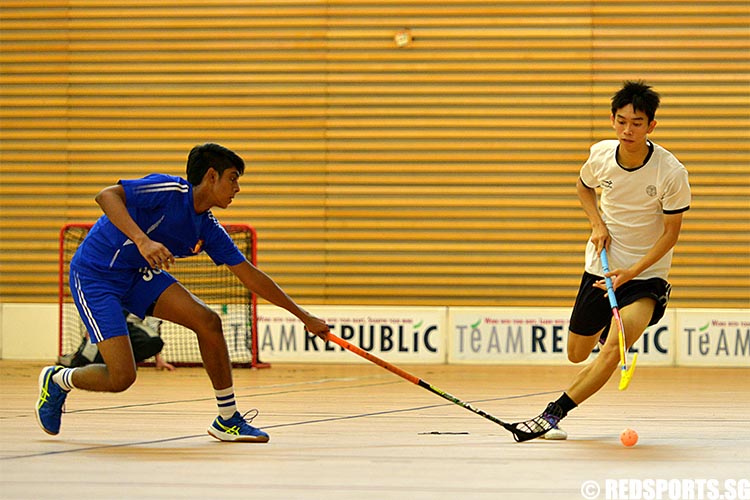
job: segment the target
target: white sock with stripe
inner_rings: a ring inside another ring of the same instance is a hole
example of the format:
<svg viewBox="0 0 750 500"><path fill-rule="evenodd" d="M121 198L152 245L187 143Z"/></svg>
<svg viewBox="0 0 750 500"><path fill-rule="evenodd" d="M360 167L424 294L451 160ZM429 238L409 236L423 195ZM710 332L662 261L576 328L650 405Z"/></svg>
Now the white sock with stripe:
<svg viewBox="0 0 750 500"><path fill-rule="evenodd" d="M237 407L233 387L232 385L228 388L220 390L214 390L216 397L219 414L225 421L232 417L237 410Z"/></svg>
<svg viewBox="0 0 750 500"><path fill-rule="evenodd" d="M64 368L57 371L52 377L52 381L58 384L64 391L68 392L74 388L75 388L72 381L72 375L76 368Z"/></svg>

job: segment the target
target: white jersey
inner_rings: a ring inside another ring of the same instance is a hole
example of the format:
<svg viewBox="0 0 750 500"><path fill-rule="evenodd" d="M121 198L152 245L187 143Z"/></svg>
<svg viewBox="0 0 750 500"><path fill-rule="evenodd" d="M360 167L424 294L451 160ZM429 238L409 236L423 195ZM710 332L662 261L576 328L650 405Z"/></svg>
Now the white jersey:
<svg viewBox="0 0 750 500"><path fill-rule="evenodd" d="M649 141L651 151L643 166L628 170L619 165L617 161L618 140L606 140L594 144L590 150L590 156L579 172L581 180L588 188L601 188L600 211L611 238L609 256L610 269L629 268L645 255L662 235L664 230L663 215L680 213L689 209L691 196L687 170L669 151ZM659 277L666 280L670 269L673 252L671 248L660 260L641 273L637 278L644 279ZM589 241L586 250L586 271L594 275L603 276L603 270L594 245Z"/></svg>

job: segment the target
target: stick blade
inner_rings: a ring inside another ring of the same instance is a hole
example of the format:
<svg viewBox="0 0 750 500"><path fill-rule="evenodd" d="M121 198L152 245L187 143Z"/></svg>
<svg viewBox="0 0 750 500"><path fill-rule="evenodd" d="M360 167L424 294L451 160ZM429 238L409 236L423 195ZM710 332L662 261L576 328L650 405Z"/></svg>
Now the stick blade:
<svg viewBox="0 0 750 500"><path fill-rule="evenodd" d="M631 381L636 364L638 355L639 354L635 353L631 363L627 370L622 370L619 385L618 387L621 392L627 389Z"/></svg>
<svg viewBox="0 0 750 500"><path fill-rule="evenodd" d="M547 431L540 428L533 429L528 424L527 422L517 422L504 427L511 432L516 442L523 442L538 438L545 434Z"/></svg>

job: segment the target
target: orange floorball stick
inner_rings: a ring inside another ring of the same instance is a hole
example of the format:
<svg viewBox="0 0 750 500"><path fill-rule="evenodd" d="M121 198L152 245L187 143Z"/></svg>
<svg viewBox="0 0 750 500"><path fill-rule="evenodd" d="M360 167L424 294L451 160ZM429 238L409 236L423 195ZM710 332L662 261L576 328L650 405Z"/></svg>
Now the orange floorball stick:
<svg viewBox="0 0 750 500"><path fill-rule="evenodd" d="M503 421L484 411L475 407L469 403L465 402L446 392L441 390L416 376L392 364L329 332L326 339L353 353L358 355L367 360L443 398L495 423L502 426L516 436L518 431L514 425Z"/></svg>

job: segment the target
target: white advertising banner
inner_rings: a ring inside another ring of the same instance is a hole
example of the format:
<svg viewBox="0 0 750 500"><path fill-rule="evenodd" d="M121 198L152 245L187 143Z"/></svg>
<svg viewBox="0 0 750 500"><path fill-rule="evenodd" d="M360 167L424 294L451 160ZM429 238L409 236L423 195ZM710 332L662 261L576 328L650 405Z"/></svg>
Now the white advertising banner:
<svg viewBox="0 0 750 500"><path fill-rule="evenodd" d="M326 320L336 335L394 364L424 363L560 365L568 364L566 349L570 308L459 307L309 306L310 310ZM669 309L661 321L647 329L629 352L629 360L637 351L639 366L703 366L750 367L750 310ZM267 362L342 363L365 362L362 358L306 332L301 322L284 310L271 305L261 305L258 309L259 318L258 331L261 361Z"/></svg>
<svg viewBox="0 0 750 500"><path fill-rule="evenodd" d="M680 309L678 313L678 342L677 365L682 366L711 366L734 367L750 367L750 310Z"/></svg>
<svg viewBox="0 0 750 500"><path fill-rule="evenodd" d="M331 332L373 354L395 364L404 363L424 363L437 364L446 362L445 338L447 311L446 307L304 306L309 311L325 320L331 327ZM258 332L261 361L266 362L342 363L367 362L360 357L305 331L303 324L295 317L283 309L268 305L259 305L258 310Z"/></svg>
<svg viewBox="0 0 750 500"><path fill-rule="evenodd" d="M485 308L453 307L449 310L448 340L448 363L500 364L538 364L559 365L568 363L566 349L570 308ZM639 352L638 363L648 365L672 365L674 360L673 334L674 314L669 310L659 323L648 328L631 349L629 353Z"/></svg>

